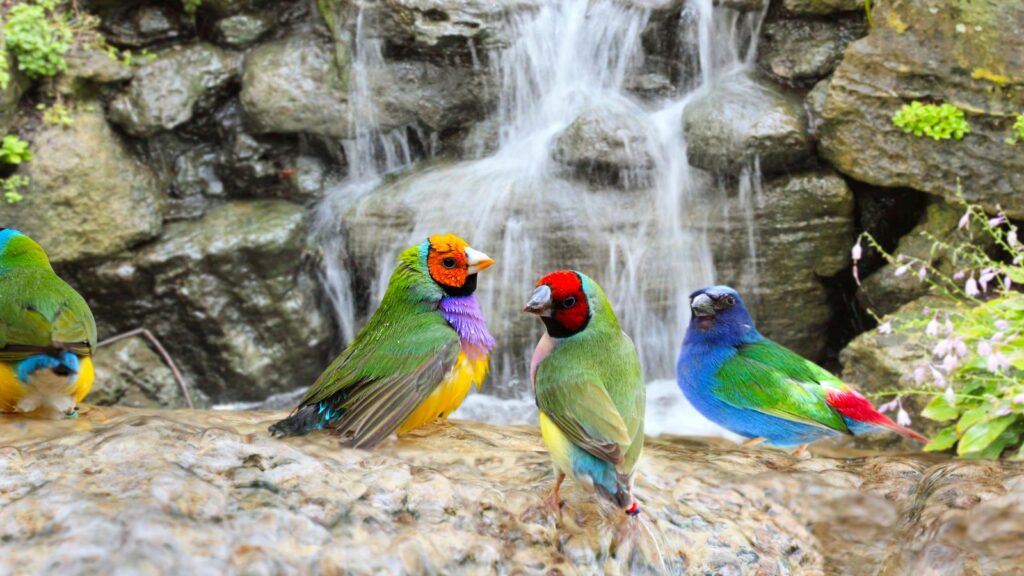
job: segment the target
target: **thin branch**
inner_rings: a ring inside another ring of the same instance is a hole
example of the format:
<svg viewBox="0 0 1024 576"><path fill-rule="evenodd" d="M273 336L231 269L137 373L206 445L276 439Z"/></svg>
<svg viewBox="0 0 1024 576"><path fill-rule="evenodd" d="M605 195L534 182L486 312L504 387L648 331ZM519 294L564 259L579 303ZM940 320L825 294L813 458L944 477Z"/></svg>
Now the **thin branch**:
<svg viewBox="0 0 1024 576"><path fill-rule="evenodd" d="M140 335L144 337L154 346L166 365L168 366L180 388L186 404L189 409L194 409L194 405L188 388L178 368L170 355L155 336L147 328L139 328L113 336L97 343L97 348L106 346L121 340Z"/></svg>

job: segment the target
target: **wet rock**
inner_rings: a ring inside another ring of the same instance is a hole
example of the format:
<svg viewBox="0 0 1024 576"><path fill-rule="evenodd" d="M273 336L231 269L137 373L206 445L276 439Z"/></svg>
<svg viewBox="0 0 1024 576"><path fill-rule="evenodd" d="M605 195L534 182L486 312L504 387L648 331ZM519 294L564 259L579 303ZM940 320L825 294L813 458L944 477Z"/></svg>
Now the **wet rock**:
<svg viewBox="0 0 1024 576"><path fill-rule="evenodd" d="M786 9L797 14L814 15L824 15L845 12L862 11L866 8L863 0L784 0L783 4Z"/></svg>
<svg viewBox="0 0 1024 576"><path fill-rule="evenodd" d="M829 84L829 79L826 78L817 83L808 93L804 102L804 106L807 113L808 129L812 137L816 138L818 137L822 121L821 117L827 96Z"/></svg>
<svg viewBox="0 0 1024 576"><path fill-rule="evenodd" d="M936 241L947 243L954 246L966 241L985 244L983 234L958 229L958 223L963 213L963 209L938 200L928 206L918 225L900 240L893 254L916 258L929 263L948 277L955 273L954 264L943 251L936 253L933 249ZM901 266L890 262L863 280L857 294L858 301L866 308L871 309L880 316L892 313L902 306L927 294L930 286L919 279L917 267L908 269L899 277L895 273Z"/></svg>
<svg viewBox="0 0 1024 576"><path fill-rule="evenodd" d="M195 44L182 49L165 52L156 60L141 67L126 91L111 103L110 118L131 134L144 137L162 130L171 130L187 122L200 112L210 110L238 73L239 57L208 44Z"/></svg>
<svg viewBox="0 0 1024 576"><path fill-rule="evenodd" d="M159 338L191 379L214 401L250 400L308 385L320 373L332 335L331 320L318 303L316 278L302 261L306 246L307 216L301 207L282 201L231 202L211 209L201 220L169 224L160 240L124 257L111 259L99 265L75 271L75 281L93 307L104 335L144 326Z"/></svg>
<svg viewBox="0 0 1024 576"><path fill-rule="evenodd" d="M167 220L194 219L202 216L206 211L210 198L223 197L225 193L225 185L216 172L216 167L219 156L213 147L204 145L192 147L184 151L175 159L171 192L165 206L165 216Z"/></svg>
<svg viewBox="0 0 1024 576"><path fill-rule="evenodd" d="M247 56L242 81L241 101L253 130L257 133L306 133L343 138L351 136L348 101L348 83L349 65L346 51L308 35L294 35L287 38L259 46Z"/></svg>
<svg viewBox="0 0 1024 576"><path fill-rule="evenodd" d="M216 25L217 34L221 42L229 47L238 48L245 47L254 43L271 29L273 23L268 17L261 15L238 14L218 21Z"/></svg>
<svg viewBox="0 0 1024 576"><path fill-rule="evenodd" d="M821 138L821 153L842 172L860 181L886 187L909 187L953 200L959 184L966 198L992 209L999 204L1012 216L1024 218L1024 155L1005 143L1013 116L1024 109L1024 36L1017 32L1024 27L1024 4L1017 2L978 3L961 0L903 0L876 4L873 14L875 24L866 38L851 44L832 79L824 111ZM972 130L963 140L938 141L905 133L890 121L901 106L914 100L950 103L964 109Z"/></svg>
<svg viewBox="0 0 1024 576"><path fill-rule="evenodd" d="M28 88L30 81L17 71L17 66L14 56L7 50L4 54L6 58L6 66L10 79L9 83L5 89L0 90L0 130L6 135L13 125L17 116L18 104L22 95ZM4 41L1 37L0 42Z"/></svg>
<svg viewBox="0 0 1024 576"><path fill-rule="evenodd" d="M103 19L101 28L107 41L116 46L122 47L141 48L159 43L164 43L185 38L187 26L184 14L174 4L154 5L145 3L125 9L115 5L111 6Z"/></svg>
<svg viewBox="0 0 1024 576"><path fill-rule="evenodd" d="M418 125L435 132L464 128L484 118L493 107L497 94L488 83L488 75L485 70L462 66L421 61L394 61L376 70L369 79L377 110L377 124L380 129L386 131L405 126Z"/></svg>
<svg viewBox="0 0 1024 576"><path fill-rule="evenodd" d="M66 56L67 70L59 77L58 89L62 94L70 96L79 96L87 91L93 85L116 83L130 80L133 76L133 70L120 61L112 57L108 53L93 46L84 44L75 44Z"/></svg>
<svg viewBox="0 0 1024 576"><path fill-rule="evenodd" d="M842 58L843 51L850 42L864 34L866 24L862 21L850 22L843 20L787 20L773 21L765 25L759 56L762 65L776 77L789 82L813 82L830 75Z"/></svg>
<svg viewBox="0 0 1024 576"><path fill-rule="evenodd" d="M644 529L625 542L620 539L622 514L598 509L589 493L569 480L564 486L565 514L560 524L540 501L553 480L549 460L534 429L460 422L381 445L375 452L339 448L335 438L322 433L285 441L267 438L266 425L285 413L180 411L85 407L78 422L39 423L7 417L0 464L0 554L28 572L82 573L148 570L157 573L498 573L515 568L537 573L806 575L937 572L956 565L965 573L1013 574L1024 558L1017 543L1020 531L1021 470L1013 463L954 461L939 457L823 453L804 461L773 450L740 450L727 444L688 439L649 440L635 488L643 506Z"/></svg>
<svg viewBox="0 0 1024 576"><path fill-rule="evenodd" d="M875 329L857 336L840 354L840 361L843 365L842 378L865 393L917 388L912 379L915 369L931 361L932 344L925 341L921 330L896 330L889 334L881 334ZM925 296L903 306L885 318L895 326L908 322L926 318L925 311L940 311L949 306L949 302L933 296ZM946 425L918 416L932 398L924 395L905 395L902 400L903 406L914 419L914 429L927 436L931 436ZM854 445L876 448L897 449L918 449L920 444L895 434L878 434L855 439Z"/></svg>
<svg viewBox="0 0 1024 576"><path fill-rule="evenodd" d="M651 153L654 135L643 132L645 124L633 111L602 109L587 111L579 116L556 138L552 153L553 159L563 165L577 178L631 188L642 187L649 184L654 163Z"/></svg>
<svg viewBox="0 0 1024 576"><path fill-rule="evenodd" d="M117 405L144 408L187 408L184 395L171 370L142 336L134 336L98 349L94 359L96 378L88 397L89 404L106 405ZM205 397L197 390L189 385L189 393L195 407L202 407L206 405Z"/></svg>
<svg viewBox="0 0 1024 576"><path fill-rule="evenodd" d="M843 179L831 172L821 171L767 179L760 190L749 172L741 175L737 193L727 187L699 203L699 211L692 216L694 224L708 232L718 280L737 289L750 309L760 332L810 358L821 358L825 351L826 337L833 312L822 279L836 275L850 265L849 250L854 241L854 197Z"/></svg>
<svg viewBox="0 0 1024 576"><path fill-rule="evenodd" d="M472 57L482 57L490 50L508 45L511 40L511 17L525 11L539 9L540 4L535 0L516 0L509 2L495 2L488 0L465 0L458 2L450 2L443 0L383 0L376 13L369 16L368 20L379 29L373 33L393 45L409 50L433 54L461 54Z"/></svg>
<svg viewBox="0 0 1024 576"><path fill-rule="evenodd" d="M625 89L630 92L639 96L645 99L668 98L676 93L676 89L669 77L663 74L655 72L651 72L628 76L625 81Z"/></svg>
<svg viewBox="0 0 1024 576"><path fill-rule="evenodd" d="M211 13L216 16L223 17L230 17L240 15L251 15L262 10L268 9L274 9L281 10L282 7L286 8L295 3L295 0L203 0L200 8L202 11Z"/></svg>
<svg viewBox="0 0 1024 576"><path fill-rule="evenodd" d="M161 229L161 194L153 174L149 168L137 161L107 123L97 103L84 103L77 106L72 126L42 126L32 139L33 159L22 167L23 173L31 179L22 202L4 207L4 216L44 246L53 262L63 263L110 255L155 237Z"/></svg>
<svg viewBox="0 0 1024 576"><path fill-rule="evenodd" d="M800 166L808 161L813 151L813 144L808 133L806 116L799 101L784 94L766 81L741 75L723 78L707 92L688 105L683 115L683 125L689 148L688 159L693 166L719 174L733 174L757 160L762 171L769 172L787 171Z"/></svg>
<svg viewBox="0 0 1024 576"><path fill-rule="evenodd" d="M742 12L752 12L762 10L767 6L769 0L714 0L714 5L719 7L728 8Z"/></svg>

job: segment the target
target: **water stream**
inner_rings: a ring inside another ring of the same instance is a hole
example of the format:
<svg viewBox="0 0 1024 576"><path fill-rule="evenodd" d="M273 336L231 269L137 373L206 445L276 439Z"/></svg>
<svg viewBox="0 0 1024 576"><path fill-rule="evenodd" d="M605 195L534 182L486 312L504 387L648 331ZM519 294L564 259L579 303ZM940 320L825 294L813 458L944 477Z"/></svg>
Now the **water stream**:
<svg viewBox="0 0 1024 576"><path fill-rule="evenodd" d="M457 416L503 422L528 422L536 417L524 373L541 325L518 311L533 284L541 274L564 266L579 269L594 277L606 290L625 330L633 337L651 385L652 431L697 433L714 431L666 406L683 403L671 380L676 353L688 318L687 294L715 280L714 266L705 236L687 223L688 206L708 183L688 165L681 116L689 101L712 83L752 64L763 13L743 13L713 6L712 0L687 0L679 18L679 61L696 63L674 97L652 104L626 91L626 80L645 63L641 36L651 17L650 9L611 0L548 0L536 10L509 17L511 44L485 56L499 93L498 104L490 121L498 127L496 151L477 159L445 164L417 158L408 139L415 126L384 132L377 129L375 105L368 78L383 62L381 39L368 36L362 8L356 17L350 101L355 137L342 143L351 169L349 179L330 190L318 211L318 233L324 252L323 278L347 343L381 299L398 251L434 233L454 231L498 261L481 279L478 295L499 345L484 393L471 396ZM619 188L570 178L552 158L557 139L579 116L588 114L601 118L625 118L632 133L628 167ZM361 310L352 293L369 289L368 310ZM749 194L759 185L755 171L744 176ZM419 133L419 142L429 142L432 135ZM353 279L357 261L365 263Z"/></svg>

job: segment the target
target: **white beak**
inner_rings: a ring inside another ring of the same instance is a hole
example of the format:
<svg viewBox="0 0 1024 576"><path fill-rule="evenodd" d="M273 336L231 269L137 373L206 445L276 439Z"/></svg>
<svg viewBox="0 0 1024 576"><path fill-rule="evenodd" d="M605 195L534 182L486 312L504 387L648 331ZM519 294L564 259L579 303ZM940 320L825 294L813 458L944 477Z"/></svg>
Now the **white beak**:
<svg viewBox="0 0 1024 576"><path fill-rule="evenodd" d="M468 274L475 274L491 266L495 262L485 254L472 248L467 246L465 250L468 266Z"/></svg>

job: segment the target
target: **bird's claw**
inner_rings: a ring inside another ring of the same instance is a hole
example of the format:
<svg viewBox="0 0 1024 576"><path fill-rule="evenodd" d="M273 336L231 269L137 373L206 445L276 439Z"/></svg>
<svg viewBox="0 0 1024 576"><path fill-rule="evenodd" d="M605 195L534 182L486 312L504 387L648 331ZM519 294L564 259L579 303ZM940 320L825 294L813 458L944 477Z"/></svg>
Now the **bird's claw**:
<svg viewBox="0 0 1024 576"><path fill-rule="evenodd" d="M79 413L77 409L78 408L76 408L71 411L65 413L65 419L76 419L79 417Z"/></svg>

